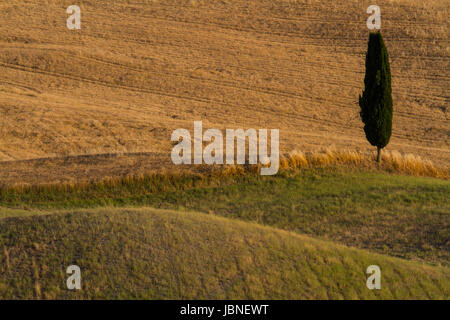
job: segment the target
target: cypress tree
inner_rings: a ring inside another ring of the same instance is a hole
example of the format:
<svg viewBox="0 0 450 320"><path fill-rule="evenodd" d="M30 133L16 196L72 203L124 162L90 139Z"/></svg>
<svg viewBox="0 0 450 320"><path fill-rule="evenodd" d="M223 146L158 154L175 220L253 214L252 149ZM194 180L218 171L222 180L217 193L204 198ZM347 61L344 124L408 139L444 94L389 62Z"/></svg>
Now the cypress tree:
<svg viewBox="0 0 450 320"><path fill-rule="evenodd" d="M364 82L365 86L362 96L359 97L360 113L361 118L364 125L364 130L366 137L370 144L377 147L377 162L381 161L381 151L389 142L391 136L392 126L393 107L389 58L388 52L380 32L371 32L369 36L368 49L365 62L366 70Z"/></svg>

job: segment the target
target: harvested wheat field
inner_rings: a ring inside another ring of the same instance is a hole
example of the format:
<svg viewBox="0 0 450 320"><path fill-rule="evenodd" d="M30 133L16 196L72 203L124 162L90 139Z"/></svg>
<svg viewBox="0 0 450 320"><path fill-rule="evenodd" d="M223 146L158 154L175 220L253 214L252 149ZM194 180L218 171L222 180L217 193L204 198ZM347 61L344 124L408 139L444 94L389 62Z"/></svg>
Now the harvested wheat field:
<svg viewBox="0 0 450 320"><path fill-rule="evenodd" d="M124 175L144 167L150 169L170 166L171 132L178 128L192 129L194 120L202 120L205 128L280 128L280 146L282 153L297 149L306 152L329 146L362 152L374 151L365 138L359 114L358 96L363 88L365 54L367 47L366 9L370 1L267 0L115 1L78 1L82 11L82 30L68 30L66 9L73 1L25 1L13 0L0 4L0 174L2 181L27 182L39 180L41 170L46 181L86 177ZM449 9L445 1L396 0L377 2L382 8L382 29L390 54L393 84L394 113L393 136L387 149L417 155L441 167L448 167L450 154L449 89L450 72Z"/></svg>

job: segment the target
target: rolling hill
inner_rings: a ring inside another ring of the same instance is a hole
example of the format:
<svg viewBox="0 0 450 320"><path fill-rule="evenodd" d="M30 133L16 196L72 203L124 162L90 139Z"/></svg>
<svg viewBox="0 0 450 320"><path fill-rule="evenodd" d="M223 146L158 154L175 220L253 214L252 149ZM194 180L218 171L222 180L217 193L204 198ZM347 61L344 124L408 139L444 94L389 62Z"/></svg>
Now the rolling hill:
<svg viewBox="0 0 450 320"><path fill-rule="evenodd" d="M64 184L0 188L0 298L75 299L81 298L158 299L440 299L448 299L450 295L449 250L449 205L447 199L450 183L440 179L390 175L355 169L313 169L281 173L273 177L261 177L255 174L211 176L204 175L162 174L83 184ZM73 263L82 267L83 288L73 293L65 288L65 268ZM365 268L372 264L379 265L382 271L382 290L370 292L365 285Z"/></svg>
<svg viewBox="0 0 450 320"><path fill-rule="evenodd" d="M0 298L45 299L103 299L108 298L125 299L314 299L449 299L450 277L448 268L435 267L350 248L271 228L199 213L163 211L152 209L113 209L112 208L0 219L0 243L3 253L0 257ZM70 291L66 289L66 267L75 263L81 267L82 290ZM366 268L373 264L382 266L382 290L369 290L366 286Z"/></svg>

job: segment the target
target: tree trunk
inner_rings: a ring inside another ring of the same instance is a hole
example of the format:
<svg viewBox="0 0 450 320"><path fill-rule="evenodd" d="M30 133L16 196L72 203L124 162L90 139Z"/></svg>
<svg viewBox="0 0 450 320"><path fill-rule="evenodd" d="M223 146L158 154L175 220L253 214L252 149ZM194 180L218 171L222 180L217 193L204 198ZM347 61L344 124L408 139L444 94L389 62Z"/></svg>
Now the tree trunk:
<svg viewBox="0 0 450 320"><path fill-rule="evenodd" d="M381 154L382 150L381 152L382 149L379 147L377 147L377 162L380 163L381 161Z"/></svg>

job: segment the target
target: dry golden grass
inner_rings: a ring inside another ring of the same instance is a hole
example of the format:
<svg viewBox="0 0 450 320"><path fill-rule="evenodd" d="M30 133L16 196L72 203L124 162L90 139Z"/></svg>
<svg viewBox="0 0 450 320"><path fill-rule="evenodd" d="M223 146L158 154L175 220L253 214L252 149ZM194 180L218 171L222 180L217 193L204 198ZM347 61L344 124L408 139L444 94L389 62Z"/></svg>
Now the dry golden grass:
<svg viewBox="0 0 450 320"><path fill-rule="evenodd" d="M331 145L364 153L373 149L365 139L358 113L358 96L363 89L364 59L367 44L366 11L369 1L268 0L254 1L237 0L161 1L79 1L82 11L82 30L67 31L65 9L73 2L66 0L27 1L13 0L0 4L0 161L58 157L55 166L46 167L46 160L14 164L0 162L0 181L28 182L37 177L29 168L40 173L44 182L68 181L81 176L105 177L116 175L140 174L150 168L170 167L170 133L177 128L192 128L193 120L203 120L205 128L279 128L282 152L298 149L306 153ZM449 82L450 76L448 7L443 1L395 0L376 3L382 7L382 28L391 58L395 115L392 141L388 147L404 154L412 153L444 167L449 165ZM396 161L393 155L385 161L398 170L429 171L429 169L410 169L415 160ZM69 155L94 155L79 161L66 160ZM96 154L117 154L106 160ZM134 155L145 151L149 156Z"/></svg>
<svg viewBox="0 0 450 320"><path fill-rule="evenodd" d="M425 160L418 156L411 154L403 154L397 151L384 151L381 163L375 161L377 155L347 150L340 151L333 148L328 148L319 152L309 152L293 151L281 157L279 172L290 170L298 170L312 168L343 167L349 167L373 170L406 175L431 177L445 179L450 179L450 169L437 167L429 160ZM218 171L222 175L242 175L247 172L258 173L261 165L251 166L230 165Z"/></svg>
<svg viewBox="0 0 450 320"><path fill-rule="evenodd" d="M86 190L93 187L98 188L111 188L123 185L152 185L156 180L157 189L147 191L167 191L165 185L169 189L173 187L173 181L185 177L189 184L196 187L201 186L196 182L200 182L205 186L221 185L226 177L241 176L248 174L260 174L261 164L256 165L235 165L211 166L207 165L187 166L172 166L168 168L154 168L143 171L143 165L138 172L131 170L126 174L110 171L108 176L98 175L78 175L69 180L64 178L63 172L49 170L46 177L42 177L42 172L28 172L21 176L27 176L28 180L1 179L0 188L21 193L27 192L33 188L44 194L50 191L63 192ZM280 157L280 173L285 171L320 168L351 168L416 176L421 176L445 179L450 179L450 169L437 167L430 161L411 154L404 155L397 151L384 152L381 163L375 162L375 154L366 154L356 151L340 151L333 148L327 148L320 152L312 152L306 153L298 151L294 151Z"/></svg>
<svg viewBox="0 0 450 320"><path fill-rule="evenodd" d="M375 163L375 155L369 155L354 151L340 151L329 148L323 152L311 153L307 153L296 151L292 152L280 160L280 167L282 170L291 169L298 169L314 167L323 167L344 165L362 168L367 168L378 169L390 172L418 176L425 176L448 179L450 177L448 169L436 168L430 160L423 160L420 156L416 156L411 154L402 154L398 151L384 152L381 163Z"/></svg>

